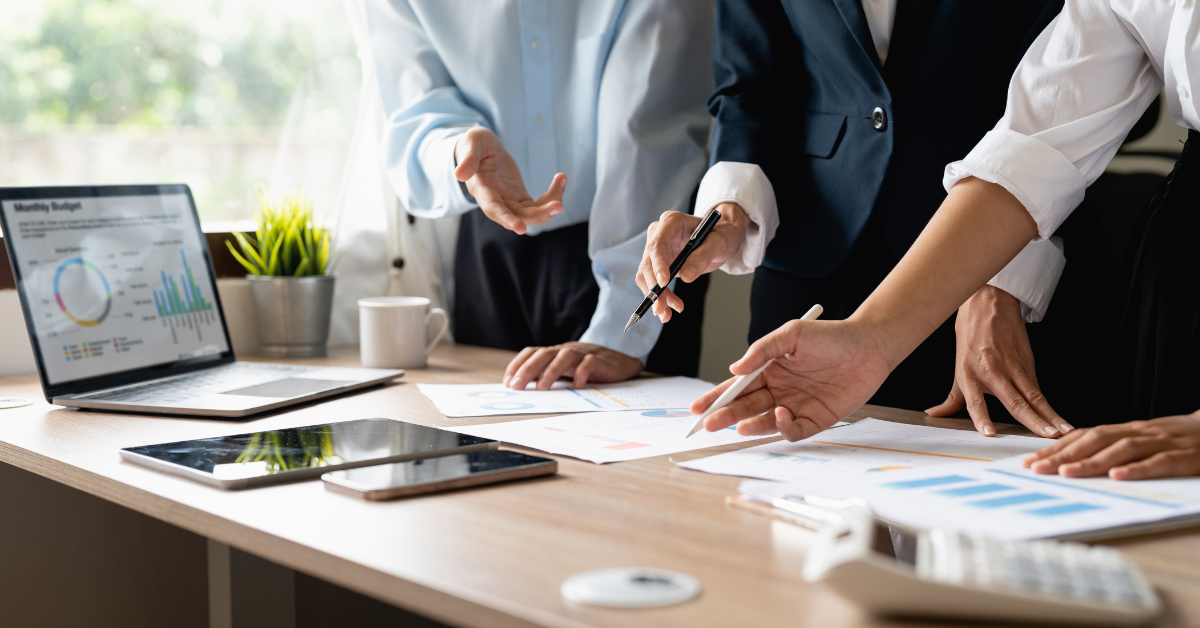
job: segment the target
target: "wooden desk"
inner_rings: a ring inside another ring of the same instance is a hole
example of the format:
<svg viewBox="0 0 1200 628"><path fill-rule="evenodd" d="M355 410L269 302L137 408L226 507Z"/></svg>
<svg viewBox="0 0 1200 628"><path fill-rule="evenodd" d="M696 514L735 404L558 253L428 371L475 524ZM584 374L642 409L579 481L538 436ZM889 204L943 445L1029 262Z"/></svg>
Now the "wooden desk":
<svg viewBox="0 0 1200 628"><path fill-rule="evenodd" d="M644 626L694 628L705 626L883 626L828 592L802 582L801 570L810 531L725 506L724 497L735 491L740 479L682 470L663 457L601 466L561 457L559 477L384 503L369 503L326 491L318 480L231 493L119 461L120 447L368 417L388 417L433 426L501 421L507 418L447 419L418 392L415 383L496 382L511 353L457 345L436 350L428 370L412 370L398 383L252 420L235 422L155 417L65 410L40 401L29 407L0 411L0 460L214 540L448 624L466 626ZM563 579L583 570L615 566L650 566L677 570L698 577L706 588L698 600L669 608L629 611L574 605L558 594ZM1160 625L1200 625L1200 535L1175 533L1120 543L1163 593L1170 610ZM855 415L969 430L969 422L869 406ZM42 397L35 375L0 377L0 396ZM357 365L357 352L342 350L325 359L296 361L311 364ZM675 455L676 461L715 454L712 449ZM1002 432L1023 433L1021 428L1003 427Z"/></svg>

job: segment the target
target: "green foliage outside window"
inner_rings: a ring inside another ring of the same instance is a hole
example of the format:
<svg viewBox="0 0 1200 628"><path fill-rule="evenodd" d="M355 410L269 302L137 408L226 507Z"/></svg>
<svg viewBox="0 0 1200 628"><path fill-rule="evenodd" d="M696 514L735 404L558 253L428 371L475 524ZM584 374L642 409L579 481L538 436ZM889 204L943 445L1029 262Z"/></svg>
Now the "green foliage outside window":
<svg viewBox="0 0 1200 628"><path fill-rule="evenodd" d="M277 2L240 0L0 0L0 75L0 124L20 125L29 129L52 128L57 125L220 126L278 126L282 121L291 97L313 63L312 24L301 24L275 10Z"/></svg>

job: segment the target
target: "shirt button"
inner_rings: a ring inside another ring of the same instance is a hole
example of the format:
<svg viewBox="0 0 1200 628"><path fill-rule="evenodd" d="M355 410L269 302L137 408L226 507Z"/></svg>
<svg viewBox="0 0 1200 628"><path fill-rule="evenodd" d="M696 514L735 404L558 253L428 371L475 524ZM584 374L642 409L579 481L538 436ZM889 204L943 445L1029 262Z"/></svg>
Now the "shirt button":
<svg viewBox="0 0 1200 628"><path fill-rule="evenodd" d="M1178 0L1178 7L1185 9L1190 8L1191 4L1192 4L1191 0Z"/></svg>
<svg viewBox="0 0 1200 628"><path fill-rule="evenodd" d="M1177 93L1181 99L1189 99L1189 91L1186 85L1180 84L1177 87Z"/></svg>
<svg viewBox="0 0 1200 628"><path fill-rule="evenodd" d="M543 126L544 122L544 119L542 115L539 115L535 116L534 121L535 125L539 127Z"/></svg>
<svg viewBox="0 0 1200 628"><path fill-rule="evenodd" d="M643 335L649 333L649 330L647 325L644 324L642 325L637 326L638 332Z"/></svg>
<svg viewBox="0 0 1200 628"><path fill-rule="evenodd" d="M887 127L887 117L885 112L881 107L876 107L873 112L871 119L874 128L878 131L884 131Z"/></svg>
<svg viewBox="0 0 1200 628"><path fill-rule="evenodd" d="M540 39L534 37L530 42L530 47L535 50L540 49L541 45Z"/></svg>

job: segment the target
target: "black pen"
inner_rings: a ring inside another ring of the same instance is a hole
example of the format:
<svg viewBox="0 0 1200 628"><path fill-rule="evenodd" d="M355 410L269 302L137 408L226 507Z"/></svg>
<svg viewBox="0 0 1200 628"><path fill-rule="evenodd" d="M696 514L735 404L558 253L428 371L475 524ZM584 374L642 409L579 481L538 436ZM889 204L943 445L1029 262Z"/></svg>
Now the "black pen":
<svg viewBox="0 0 1200 628"><path fill-rule="evenodd" d="M704 219L691 235L688 242L670 266L670 275L667 283L676 276L690 254L703 243L721 217L719 212L714 208L709 210ZM626 332L640 320L640 319L658 299L665 287L656 284L646 296L630 319L625 328Z"/></svg>

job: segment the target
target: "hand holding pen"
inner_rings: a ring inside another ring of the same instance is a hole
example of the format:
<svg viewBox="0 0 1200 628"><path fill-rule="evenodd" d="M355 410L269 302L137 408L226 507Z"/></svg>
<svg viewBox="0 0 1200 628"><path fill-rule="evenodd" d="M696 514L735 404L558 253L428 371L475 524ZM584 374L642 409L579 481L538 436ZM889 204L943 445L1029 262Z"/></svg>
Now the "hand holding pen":
<svg viewBox="0 0 1200 628"><path fill-rule="evenodd" d="M715 208L720 216L711 232L688 256L682 266L673 274L671 267L684 247L691 241L690 236L708 215L698 216L676 211L665 212L659 220L651 224L648 230L646 247L635 279L639 288L647 295L655 285L663 286L676 276L683 282L692 282L704 274L715 271L741 250L749 222L741 208L736 203L720 203ZM682 300L668 288L661 291L650 311L667 323L675 312L682 312L684 305Z"/></svg>
<svg viewBox="0 0 1200 628"><path fill-rule="evenodd" d="M679 272L689 257L707 238L721 217L720 212L714 208L709 211L701 222L691 234L684 246L670 266L665 276L660 278L650 289L641 303L629 320L625 328L626 332L654 305L669 283Z"/></svg>

